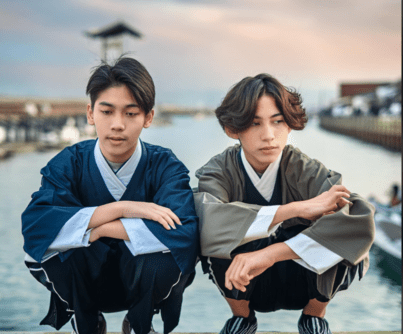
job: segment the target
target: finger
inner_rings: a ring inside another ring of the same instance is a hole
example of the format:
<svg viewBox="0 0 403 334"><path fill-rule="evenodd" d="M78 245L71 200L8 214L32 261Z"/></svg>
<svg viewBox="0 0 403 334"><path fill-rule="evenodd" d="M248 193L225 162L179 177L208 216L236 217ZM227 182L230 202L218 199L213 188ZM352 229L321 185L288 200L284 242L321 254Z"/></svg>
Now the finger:
<svg viewBox="0 0 403 334"><path fill-rule="evenodd" d="M153 220L159 223L167 230L171 230L171 228L166 220L162 217L158 215L156 215L156 216Z"/></svg>
<svg viewBox="0 0 403 334"><path fill-rule="evenodd" d="M225 286L228 290L232 290L233 288L233 286L229 280L227 282L227 278L225 282Z"/></svg>
<svg viewBox="0 0 403 334"><path fill-rule="evenodd" d="M176 224L181 225L182 225L179 218L178 217L171 209L158 205L157 206L159 210L160 210L166 214L168 214L170 218L174 221L175 221Z"/></svg>
<svg viewBox="0 0 403 334"><path fill-rule="evenodd" d="M250 284L249 273L250 270L248 265L243 260L235 269L231 277L230 276L231 281L233 284L235 283L239 285L245 286Z"/></svg>
<svg viewBox="0 0 403 334"><path fill-rule="evenodd" d="M175 213L168 209L169 211L168 213L171 218L172 219L174 220L176 224L181 225L182 225L182 224L179 218Z"/></svg>
<svg viewBox="0 0 403 334"><path fill-rule="evenodd" d="M336 185L332 186L331 190L334 190L340 192L340 191L345 192L349 194L352 193L343 185Z"/></svg>
<svg viewBox="0 0 403 334"><path fill-rule="evenodd" d="M243 291L241 292L246 292L246 287L243 285L235 281L231 283L233 284L233 286L238 290Z"/></svg>
<svg viewBox="0 0 403 334"><path fill-rule="evenodd" d="M236 256L227 270L225 274L225 286L229 289L231 290L232 289L232 282L234 278L234 274L236 271L239 264L237 259ZM230 286L231 288L229 288Z"/></svg>
<svg viewBox="0 0 403 334"><path fill-rule="evenodd" d="M238 266L236 271L234 275L234 280L238 283L245 285L249 284L248 276L249 268L245 263L242 263L242 265Z"/></svg>
<svg viewBox="0 0 403 334"><path fill-rule="evenodd" d="M249 284L251 279L253 278L251 274L250 276L250 272L251 270L249 266L244 266L241 271L240 274L240 278L241 278L243 283L246 283L243 285L247 285Z"/></svg>
<svg viewBox="0 0 403 334"><path fill-rule="evenodd" d="M334 194L337 198L341 198L344 197L349 198L350 196L350 194L346 192L335 192Z"/></svg>
<svg viewBox="0 0 403 334"><path fill-rule="evenodd" d="M228 271L228 269L225 275L225 287L230 290L232 290L233 287L230 279L228 273L227 275Z"/></svg>
<svg viewBox="0 0 403 334"><path fill-rule="evenodd" d="M246 290L245 285L247 285L248 284L244 284L240 281L238 281L236 276L232 275L229 276L228 277L228 284L226 285L228 289L228 286L230 286L243 292L247 291Z"/></svg>
<svg viewBox="0 0 403 334"><path fill-rule="evenodd" d="M153 220L161 224L165 229L169 230L171 229L171 225L175 230L176 228L171 218L166 214L162 212L157 210L158 211L154 211L149 214L149 219Z"/></svg>
<svg viewBox="0 0 403 334"><path fill-rule="evenodd" d="M176 229L175 223L174 222L170 216L167 214L165 213L161 215L162 217L168 224L169 225L174 229Z"/></svg>
<svg viewBox="0 0 403 334"><path fill-rule="evenodd" d="M337 203L339 208L343 208L346 205L352 205L352 201L351 203L350 201L343 198L341 198Z"/></svg>

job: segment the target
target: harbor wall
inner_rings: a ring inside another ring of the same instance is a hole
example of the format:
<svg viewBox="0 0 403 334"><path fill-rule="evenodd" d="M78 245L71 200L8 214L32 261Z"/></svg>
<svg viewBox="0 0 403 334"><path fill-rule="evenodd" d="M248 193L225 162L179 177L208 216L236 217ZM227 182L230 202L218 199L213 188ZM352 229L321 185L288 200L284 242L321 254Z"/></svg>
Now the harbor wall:
<svg viewBox="0 0 403 334"><path fill-rule="evenodd" d="M356 138L369 143L380 145L388 149L395 151L401 151L401 131L402 133L401 124L401 117L372 117L370 116L344 117L320 116L320 127L327 130Z"/></svg>

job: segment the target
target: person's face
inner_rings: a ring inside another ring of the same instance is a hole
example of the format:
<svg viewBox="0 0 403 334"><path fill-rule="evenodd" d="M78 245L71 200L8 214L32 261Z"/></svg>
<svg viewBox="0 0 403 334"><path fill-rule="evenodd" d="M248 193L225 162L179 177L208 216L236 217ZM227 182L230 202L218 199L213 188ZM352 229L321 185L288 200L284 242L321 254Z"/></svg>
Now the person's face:
<svg viewBox="0 0 403 334"><path fill-rule="evenodd" d="M102 153L109 161L121 163L129 159L136 149L137 141L143 128L150 127L153 118L154 110L150 111L147 116L139 106L127 87L123 86L111 87L100 93L94 105L94 111L89 103L87 107L87 117L88 123L95 126L99 141L100 148Z"/></svg>
<svg viewBox="0 0 403 334"><path fill-rule="evenodd" d="M291 128L285 123L284 118L276 106L274 98L270 96L264 95L258 100L256 112L252 125L243 132L235 134L228 129L225 130L229 137L240 140L246 158L256 172L263 173L270 164L276 160L286 145Z"/></svg>

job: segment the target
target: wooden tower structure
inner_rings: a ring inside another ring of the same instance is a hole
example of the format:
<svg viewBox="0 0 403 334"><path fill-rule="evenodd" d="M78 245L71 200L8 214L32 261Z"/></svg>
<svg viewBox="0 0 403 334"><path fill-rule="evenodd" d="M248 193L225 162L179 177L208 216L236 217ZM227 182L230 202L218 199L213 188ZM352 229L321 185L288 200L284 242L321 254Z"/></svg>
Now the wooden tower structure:
<svg viewBox="0 0 403 334"><path fill-rule="evenodd" d="M107 62L107 53L109 49L114 48L118 49L120 52L120 54L123 53L123 40L118 38L121 37L125 34L129 35L135 38L141 39L143 36L140 32L131 27L123 21L119 21L112 24L101 28L95 29L88 31L83 32L87 37L96 39L99 38L102 40L101 50L102 54L102 59Z"/></svg>

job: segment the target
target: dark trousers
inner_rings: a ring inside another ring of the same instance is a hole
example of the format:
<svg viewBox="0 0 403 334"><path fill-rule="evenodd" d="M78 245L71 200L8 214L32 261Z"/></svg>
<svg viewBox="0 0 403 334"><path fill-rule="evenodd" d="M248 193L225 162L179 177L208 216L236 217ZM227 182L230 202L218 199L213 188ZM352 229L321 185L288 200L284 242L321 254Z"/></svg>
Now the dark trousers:
<svg viewBox="0 0 403 334"><path fill-rule="evenodd" d="M77 328L80 333L93 333L97 325L98 319L98 312L114 312L126 310L129 321L136 334L144 334L149 333L151 325L153 314L160 310L164 323L164 332L167 333L173 330L179 322L180 311L183 291L193 277L183 276L170 253L156 253L133 256L122 241L106 238L94 242L90 247L76 249L68 259L62 263L57 255L42 264L36 263L27 263L32 275L52 292L49 313L41 322L59 329L74 315Z"/></svg>
<svg viewBox="0 0 403 334"><path fill-rule="evenodd" d="M292 260L284 261L276 263L261 274L253 279L243 292L236 289L228 290L225 286L225 274L231 264L232 260L209 257L202 257L202 266L204 273L208 273L210 278L218 288L220 292L224 297L237 300L245 300L250 301L249 305L251 309L259 312L271 312L282 309L291 310L299 310L304 308L311 299L316 299L322 302L326 302L330 300L318 292L317 285L317 274L303 267ZM301 232L306 227L298 225L287 229L279 228L275 235L247 243L235 249L232 254L233 258L237 254L251 252L265 248L273 244L287 240ZM358 266L347 268L344 264L339 263L340 270L337 273L343 273L347 270L346 275L337 275L335 282L335 286L339 286L337 292L348 288L355 276Z"/></svg>

